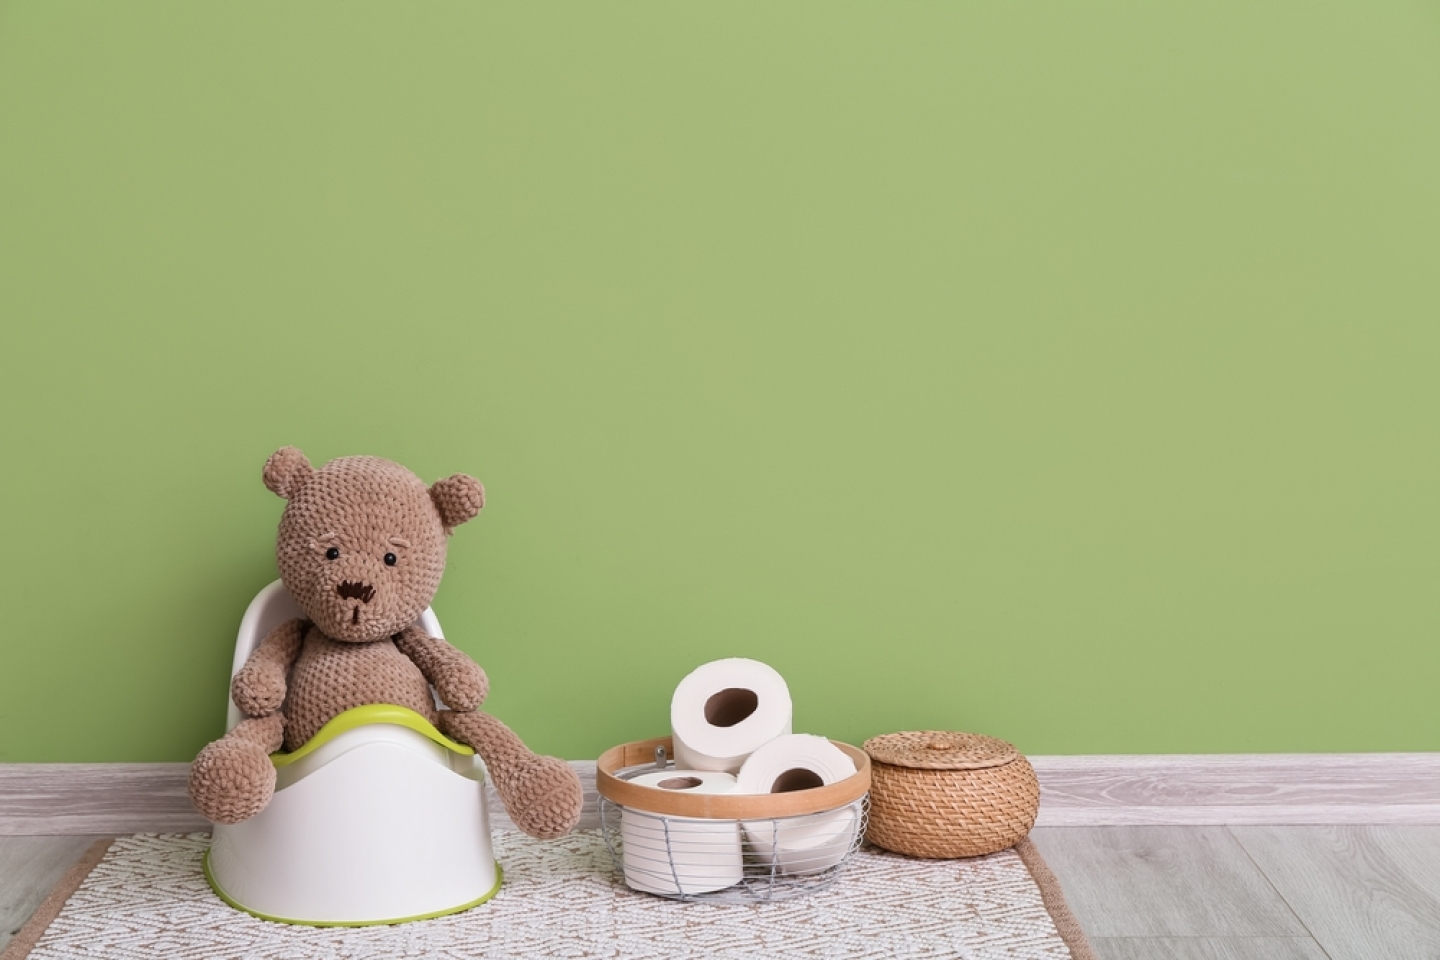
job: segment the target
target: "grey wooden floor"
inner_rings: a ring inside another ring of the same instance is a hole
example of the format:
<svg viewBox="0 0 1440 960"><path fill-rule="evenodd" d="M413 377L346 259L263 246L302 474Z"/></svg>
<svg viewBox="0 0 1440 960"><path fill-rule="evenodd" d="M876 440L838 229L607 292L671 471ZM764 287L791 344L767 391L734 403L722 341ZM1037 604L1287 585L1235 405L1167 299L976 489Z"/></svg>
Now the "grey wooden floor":
<svg viewBox="0 0 1440 960"><path fill-rule="evenodd" d="M1123 827L1055 828L1034 831L1035 842L1063 885L1068 901L1101 960L1440 960L1440 827L1426 826L1248 827Z"/></svg>
<svg viewBox="0 0 1440 960"><path fill-rule="evenodd" d="M1440 827L1124 827L1052 828L1035 830L1034 839L1064 887L1068 901L1103 960L1440 960ZM9 940L48 890L95 838L65 837L0 837L0 948Z"/></svg>

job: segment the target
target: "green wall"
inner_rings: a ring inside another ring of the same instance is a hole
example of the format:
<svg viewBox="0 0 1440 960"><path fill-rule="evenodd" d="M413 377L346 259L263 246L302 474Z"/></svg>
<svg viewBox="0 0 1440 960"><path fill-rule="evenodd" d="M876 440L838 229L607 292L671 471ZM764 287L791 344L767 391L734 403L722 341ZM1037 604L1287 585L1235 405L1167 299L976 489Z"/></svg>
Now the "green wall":
<svg viewBox="0 0 1440 960"><path fill-rule="evenodd" d="M1440 9L1424 2L867 2L583 3L0 0L0 607L0 761L180 761L221 732L233 633L248 597L275 576L271 542L282 504L260 485L260 465L278 445L298 444L316 461L367 452L400 460L428 479L463 470L485 480L491 505L456 535L437 608L451 637L491 672L491 708L542 750L582 759L616 742L665 732L672 686L701 661L740 654L772 662L792 683L798 728L854 741L888 730L934 727L990 731L1036 753L1439 750L1440 558Z"/></svg>

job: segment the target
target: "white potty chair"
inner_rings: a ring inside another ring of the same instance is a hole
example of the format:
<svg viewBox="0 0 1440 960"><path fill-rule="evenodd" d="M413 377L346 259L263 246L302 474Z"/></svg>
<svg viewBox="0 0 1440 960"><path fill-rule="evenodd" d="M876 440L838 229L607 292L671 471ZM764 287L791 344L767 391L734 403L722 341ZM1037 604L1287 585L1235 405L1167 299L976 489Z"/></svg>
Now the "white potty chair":
<svg viewBox="0 0 1440 960"><path fill-rule="evenodd" d="M418 713L393 704L356 707L332 719L311 740L292 753L271 755L277 770L277 786L270 804L253 818L234 825L216 824L203 867L210 886L228 904L266 920L320 926L391 924L457 913L487 901L500 889L501 871L493 856L482 766L470 747L450 741ZM248 607L241 624L232 669L232 678L270 631L289 619L305 616L278 580L261 591ZM417 622L433 637L444 638L437 620L428 607ZM227 731L244 719L232 701L229 707Z"/></svg>

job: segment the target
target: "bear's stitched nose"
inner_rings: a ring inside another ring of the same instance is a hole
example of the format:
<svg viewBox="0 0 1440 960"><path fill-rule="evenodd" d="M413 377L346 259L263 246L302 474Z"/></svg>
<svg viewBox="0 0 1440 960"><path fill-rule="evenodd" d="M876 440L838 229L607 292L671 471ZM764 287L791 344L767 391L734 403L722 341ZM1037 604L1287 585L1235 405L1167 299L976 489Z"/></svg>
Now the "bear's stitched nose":
<svg viewBox="0 0 1440 960"><path fill-rule="evenodd" d="M337 594L343 599L358 599L367 604L373 599L375 592L374 587L368 584L349 581L343 581L336 588Z"/></svg>

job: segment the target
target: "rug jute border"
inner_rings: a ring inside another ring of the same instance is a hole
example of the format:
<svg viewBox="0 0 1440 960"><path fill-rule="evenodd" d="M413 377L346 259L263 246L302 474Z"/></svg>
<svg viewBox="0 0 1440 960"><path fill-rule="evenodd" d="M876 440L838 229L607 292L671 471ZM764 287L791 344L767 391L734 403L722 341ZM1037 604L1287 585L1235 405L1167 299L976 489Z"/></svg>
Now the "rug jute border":
<svg viewBox="0 0 1440 960"><path fill-rule="evenodd" d="M51 924L60 914L66 903L105 856L114 840L105 839L95 842L54 886L27 921L0 953L0 960L25 960ZM1073 960L1098 960L1066 901L1060 884L1033 843L1026 837L1014 848L1039 890L1045 907L1055 925L1057 932L1068 948Z"/></svg>
<svg viewBox="0 0 1440 960"><path fill-rule="evenodd" d="M14 936L0 953L0 960L23 960L38 942L53 920L59 915L65 904L92 871L101 861L113 842L113 839L103 839L92 844L75 864L65 873L40 904L30 918Z"/></svg>
<svg viewBox="0 0 1440 960"><path fill-rule="evenodd" d="M1018 843L1015 849L1040 891L1045 907L1056 927L1058 933L1069 949L1073 960L1098 960L1064 897L1060 883L1048 866L1031 840L1027 837Z"/></svg>

